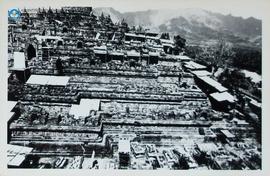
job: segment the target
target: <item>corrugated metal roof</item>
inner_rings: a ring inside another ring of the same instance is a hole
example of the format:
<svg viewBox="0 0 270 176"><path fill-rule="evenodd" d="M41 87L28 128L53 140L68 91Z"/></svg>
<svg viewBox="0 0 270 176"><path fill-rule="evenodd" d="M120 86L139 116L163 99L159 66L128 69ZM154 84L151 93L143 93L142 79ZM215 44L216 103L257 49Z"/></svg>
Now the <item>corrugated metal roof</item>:
<svg viewBox="0 0 270 176"><path fill-rule="evenodd" d="M215 88L220 92L223 92L229 90L227 88L223 87L220 83L213 79L209 77L205 76L203 77L197 77L200 79L211 86Z"/></svg>
<svg viewBox="0 0 270 176"><path fill-rule="evenodd" d="M70 78L71 77L63 76L56 76L40 75L31 75L27 82L27 84L31 84L46 85L53 85L66 86Z"/></svg>
<svg viewBox="0 0 270 176"><path fill-rule="evenodd" d="M222 133L228 138L234 138L236 136L234 135L227 130L221 130Z"/></svg>
<svg viewBox="0 0 270 176"><path fill-rule="evenodd" d="M130 141L128 140L119 140L119 144L118 145L119 149L118 150L119 152L128 153L130 152Z"/></svg>
<svg viewBox="0 0 270 176"><path fill-rule="evenodd" d="M11 166L20 166L25 159L25 156L30 153L32 152L33 148L29 147L14 145L8 144L8 149L7 153L8 157L8 165Z"/></svg>
<svg viewBox="0 0 270 176"><path fill-rule="evenodd" d="M233 103L236 101L235 97L230 94L231 93L225 92L221 92L223 93L215 92L217 93L213 93L209 95L214 98L216 100L220 102L225 101L227 101Z"/></svg>
<svg viewBox="0 0 270 176"><path fill-rule="evenodd" d="M191 73L199 77L204 76L210 76L211 74L211 73L205 70L198 70L196 71L192 71Z"/></svg>
<svg viewBox="0 0 270 176"><path fill-rule="evenodd" d="M71 109L70 110L69 114L74 115L74 118L79 119L80 117L84 117L89 116L90 111L93 110L98 111L100 106L100 100L98 99L81 99L80 104L78 105L72 105Z"/></svg>
<svg viewBox="0 0 270 176"><path fill-rule="evenodd" d="M191 69L195 70L198 69L206 69L206 66L199 64L193 61L188 61L190 62L185 62L185 67Z"/></svg>

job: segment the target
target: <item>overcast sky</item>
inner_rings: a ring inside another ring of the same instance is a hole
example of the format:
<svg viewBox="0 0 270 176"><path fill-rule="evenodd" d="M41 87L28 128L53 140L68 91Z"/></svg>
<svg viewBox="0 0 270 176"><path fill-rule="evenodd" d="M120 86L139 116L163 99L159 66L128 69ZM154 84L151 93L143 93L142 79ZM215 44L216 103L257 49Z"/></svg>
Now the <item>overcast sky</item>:
<svg viewBox="0 0 270 176"><path fill-rule="evenodd" d="M240 16L245 18L252 17L250 16L260 19L262 19L270 9L270 0L48 0L44 1L36 0L31 1L19 0L13 0L17 3L13 3L17 6L23 7L27 7L31 6L38 7L44 6L45 7L51 6L53 8L58 8L62 6L72 5L75 6L82 6L103 7L112 7L120 12L139 11L151 9L170 9L193 8L199 8L207 10L214 12L218 12L226 15L231 14L234 16Z"/></svg>
<svg viewBox="0 0 270 176"><path fill-rule="evenodd" d="M252 17L250 16L257 18L262 19L263 13L263 9L266 9L265 0L184 0L186 1L180 0L92 0L92 5L98 7L98 6L103 7L103 6L112 7L120 12L137 11L152 9L167 9L190 8L200 8L214 12L219 12L223 14L231 14L235 16L241 16L245 18Z"/></svg>

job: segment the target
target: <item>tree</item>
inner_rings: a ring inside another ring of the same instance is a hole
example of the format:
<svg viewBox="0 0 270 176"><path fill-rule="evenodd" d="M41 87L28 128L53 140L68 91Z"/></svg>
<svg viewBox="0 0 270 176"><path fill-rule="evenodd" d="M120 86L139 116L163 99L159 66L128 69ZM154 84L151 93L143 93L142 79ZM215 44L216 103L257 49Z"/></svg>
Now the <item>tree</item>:
<svg viewBox="0 0 270 176"><path fill-rule="evenodd" d="M214 73L220 67L224 67L226 68L229 62L231 62L233 57L235 56L235 52L233 51L232 44L229 43L225 41L225 39L221 36L220 36L216 44L213 49L214 51L213 53L214 57L213 57L211 62L212 68L212 73Z"/></svg>
<svg viewBox="0 0 270 176"><path fill-rule="evenodd" d="M185 47L186 39L183 38L179 35L175 36L174 39L175 45L181 48L184 48Z"/></svg>
<svg viewBox="0 0 270 176"><path fill-rule="evenodd" d="M142 26L139 25L136 30L136 32L140 33L144 31L143 30Z"/></svg>
<svg viewBox="0 0 270 176"><path fill-rule="evenodd" d="M121 27L122 30L120 31L124 32L128 32L129 30L128 25L125 20L126 19L122 19L121 23L122 29Z"/></svg>
<svg viewBox="0 0 270 176"><path fill-rule="evenodd" d="M136 31L136 30L135 26L132 26L130 30L132 31Z"/></svg>

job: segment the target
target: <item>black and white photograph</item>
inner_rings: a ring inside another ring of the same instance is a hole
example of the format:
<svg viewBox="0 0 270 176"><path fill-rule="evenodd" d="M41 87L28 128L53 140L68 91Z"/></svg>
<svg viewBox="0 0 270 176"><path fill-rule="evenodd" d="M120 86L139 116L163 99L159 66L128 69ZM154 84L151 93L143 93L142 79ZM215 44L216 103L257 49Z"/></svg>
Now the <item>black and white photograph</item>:
<svg viewBox="0 0 270 176"><path fill-rule="evenodd" d="M208 0L202 5L180 1L169 0L160 2L152 0L139 1L105 1L99 0L77 5L53 4L28 5L9 8L6 13L7 23L7 58L1 58L6 60L7 75L4 79L7 83L6 96L7 112L5 117L7 150L5 154L7 160L5 164L8 170L24 168L31 169L74 169L99 170L262 170L262 118L267 118L262 115L262 37L262 14L248 3L238 6L231 1L220 4L211 0L215 6L210 6Z"/></svg>

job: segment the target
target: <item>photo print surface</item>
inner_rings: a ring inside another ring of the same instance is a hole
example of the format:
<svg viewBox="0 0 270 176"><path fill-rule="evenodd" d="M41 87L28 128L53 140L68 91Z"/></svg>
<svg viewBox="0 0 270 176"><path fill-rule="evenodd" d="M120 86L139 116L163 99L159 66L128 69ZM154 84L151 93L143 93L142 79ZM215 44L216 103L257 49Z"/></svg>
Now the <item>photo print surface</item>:
<svg viewBox="0 0 270 176"><path fill-rule="evenodd" d="M262 20L257 17L240 16L207 9L178 7L173 9L152 8L146 4L143 9L134 7L126 10L115 5L102 7L98 6L67 6L26 8L16 8L8 10L8 121L7 144L8 142L7 168L76 169L183 170L261 170L261 104L262 80L261 76Z"/></svg>

